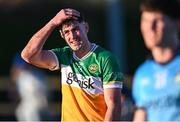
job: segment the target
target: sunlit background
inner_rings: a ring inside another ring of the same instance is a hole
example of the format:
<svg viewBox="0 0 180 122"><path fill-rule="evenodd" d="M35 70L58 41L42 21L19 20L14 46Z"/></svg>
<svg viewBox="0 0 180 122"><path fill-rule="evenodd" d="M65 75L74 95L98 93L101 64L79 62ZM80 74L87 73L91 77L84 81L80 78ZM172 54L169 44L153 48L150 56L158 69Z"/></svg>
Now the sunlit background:
<svg viewBox="0 0 180 122"><path fill-rule="evenodd" d="M122 72L129 78L133 76L134 72L137 67L145 58L147 51L144 46L140 33L139 26L139 9L138 9L140 0L73 0L0 0L0 43L0 87L0 120L16 120L14 113L19 100L14 100L15 95L17 95L15 86L10 75L12 64L13 57L16 53L21 51L33 34L46 24L51 18L55 16L58 11L63 8L74 8L79 10L83 12L87 21L88 21L90 27L89 36L90 41L94 42L98 44L107 49L111 50L118 58L121 65ZM44 70L48 79L49 79L48 87L50 91L49 110L54 118L51 120L58 120L60 115L60 87L59 78L60 80L59 72L51 72L47 70ZM57 47L61 47L66 45L64 41L59 35L58 30L54 30L52 34L48 40L45 45L45 49L49 49ZM130 79L124 84L129 88L131 88L131 81Z"/></svg>

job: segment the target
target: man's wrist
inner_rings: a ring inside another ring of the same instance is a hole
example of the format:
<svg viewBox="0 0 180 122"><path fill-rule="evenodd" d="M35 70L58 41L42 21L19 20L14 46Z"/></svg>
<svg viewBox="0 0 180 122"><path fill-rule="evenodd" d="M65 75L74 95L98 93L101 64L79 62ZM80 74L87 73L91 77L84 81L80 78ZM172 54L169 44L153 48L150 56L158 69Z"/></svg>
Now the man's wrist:
<svg viewBox="0 0 180 122"><path fill-rule="evenodd" d="M57 27L57 24L54 23L53 20L50 20L47 24L47 26L53 29Z"/></svg>

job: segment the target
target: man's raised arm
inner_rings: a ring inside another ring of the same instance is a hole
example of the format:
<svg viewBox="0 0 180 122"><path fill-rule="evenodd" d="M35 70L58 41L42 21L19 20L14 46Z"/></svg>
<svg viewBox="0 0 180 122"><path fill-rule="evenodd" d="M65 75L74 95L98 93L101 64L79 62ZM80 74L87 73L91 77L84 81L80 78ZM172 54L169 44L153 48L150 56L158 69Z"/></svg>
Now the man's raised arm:
<svg viewBox="0 0 180 122"><path fill-rule="evenodd" d="M54 69L52 68L56 67L57 63L56 59L53 53L49 51L45 50L43 50L44 43L45 43L49 36L55 28L61 24L65 19L72 18L77 19L78 16L80 16L78 11L71 9L62 9L61 11L42 28L36 33L34 34L28 43L23 50L21 54L22 58L27 62L42 68L50 69Z"/></svg>

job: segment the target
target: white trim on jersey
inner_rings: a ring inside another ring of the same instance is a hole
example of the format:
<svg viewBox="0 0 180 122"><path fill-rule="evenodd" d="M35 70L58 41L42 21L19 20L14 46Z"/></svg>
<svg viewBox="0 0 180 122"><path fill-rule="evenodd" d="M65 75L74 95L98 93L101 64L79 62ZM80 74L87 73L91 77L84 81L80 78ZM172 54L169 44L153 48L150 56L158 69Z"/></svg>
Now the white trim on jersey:
<svg viewBox="0 0 180 122"><path fill-rule="evenodd" d="M121 84L113 84L109 85L103 85L103 88L122 88L124 86Z"/></svg>

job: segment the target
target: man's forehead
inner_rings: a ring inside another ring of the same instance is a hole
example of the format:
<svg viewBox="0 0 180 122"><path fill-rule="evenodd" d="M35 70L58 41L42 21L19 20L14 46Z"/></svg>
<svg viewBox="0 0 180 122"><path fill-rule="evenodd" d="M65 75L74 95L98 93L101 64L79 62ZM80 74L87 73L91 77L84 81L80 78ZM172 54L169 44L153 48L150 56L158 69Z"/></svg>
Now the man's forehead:
<svg viewBox="0 0 180 122"><path fill-rule="evenodd" d="M79 26L80 23L77 21L74 21L67 23L62 26L62 30L67 30L65 29L73 28Z"/></svg>

